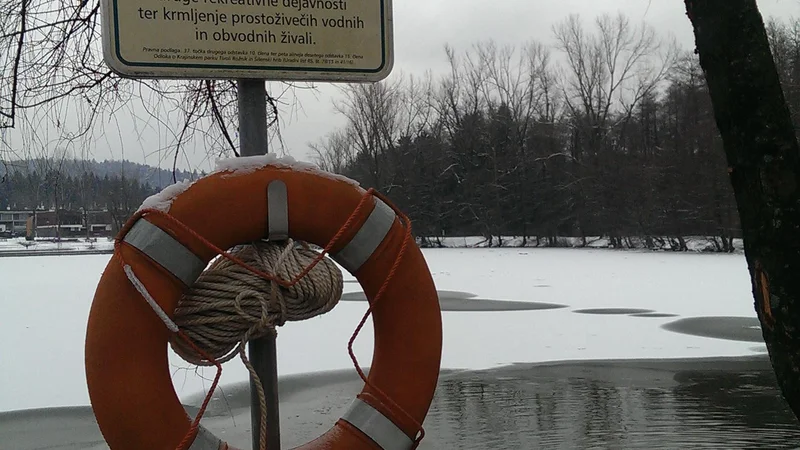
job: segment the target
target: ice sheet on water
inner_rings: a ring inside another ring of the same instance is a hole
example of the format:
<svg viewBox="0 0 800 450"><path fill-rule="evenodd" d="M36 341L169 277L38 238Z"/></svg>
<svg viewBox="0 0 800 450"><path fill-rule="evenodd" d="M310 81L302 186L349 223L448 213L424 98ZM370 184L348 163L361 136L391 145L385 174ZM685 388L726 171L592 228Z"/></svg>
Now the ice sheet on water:
<svg viewBox="0 0 800 450"><path fill-rule="evenodd" d="M678 334L662 329L660 325L676 319L574 313L577 308L637 308L688 316L728 316L755 317L746 264L743 255L658 253L598 250L534 249L425 249L424 253L438 289L467 292L489 299L561 303L570 307L552 310L500 312L443 312L443 368L477 369L520 362L617 358L650 358L736 356L759 353L750 343ZM1 359L4 371L0 371L0 410L88 404L83 359L86 321L95 289L109 255L52 257L0 258L0 321ZM341 302L328 314L311 320L287 324L279 330L278 372L283 375L353 367L345 346L367 305L360 302ZM207 389L214 374L212 368L196 369L170 353L174 385L180 397ZM363 367L370 364L373 341L371 321L356 341L355 350ZM222 385L247 380L247 371L237 359L224 366ZM359 291L358 283L346 283L347 291Z"/></svg>

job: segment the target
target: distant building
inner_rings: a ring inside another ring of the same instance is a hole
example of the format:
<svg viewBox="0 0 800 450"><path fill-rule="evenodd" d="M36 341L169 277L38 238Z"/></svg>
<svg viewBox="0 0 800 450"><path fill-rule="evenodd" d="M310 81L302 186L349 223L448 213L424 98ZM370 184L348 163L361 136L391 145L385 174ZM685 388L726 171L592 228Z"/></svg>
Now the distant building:
<svg viewBox="0 0 800 450"><path fill-rule="evenodd" d="M25 236L27 226L28 218L33 215L33 211L17 211L8 210L4 211L0 211L0 237L12 237Z"/></svg>
<svg viewBox="0 0 800 450"><path fill-rule="evenodd" d="M33 218L31 229L35 231L35 237L46 238L52 238L59 237L63 238L86 237L106 237L114 235L111 214L107 211L86 211L62 210L57 213L53 211L36 211Z"/></svg>
<svg viewBox="0 0 800 450"><path fill-rule="evenodd" d="M34 218L36 237L45 238L49 238L60 237L64 238L71 237L79 237L86 234L82 232L83 228L83 220L81 212L61 210L62 211L36 211Z"/></svg>
<svg viewBox="0 0 800 450"><path fill-rule="evenodd" d="M104 237L111 236L114 232L112 216L109 211L89 211L85 216L84 224L89 230L89 234L94 237Z"/></svg>

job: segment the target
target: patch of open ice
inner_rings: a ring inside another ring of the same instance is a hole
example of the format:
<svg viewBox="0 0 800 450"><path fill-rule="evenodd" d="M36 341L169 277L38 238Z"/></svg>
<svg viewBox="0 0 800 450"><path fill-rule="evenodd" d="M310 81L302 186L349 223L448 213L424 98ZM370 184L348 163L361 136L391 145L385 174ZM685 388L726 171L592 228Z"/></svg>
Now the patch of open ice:
<svg viewBox="0 0 800 450"><path fill-rule="evenodd" d="M604 308L639 308L674 314L682 318L722 316L756 318L746 260L743 255L601 251L597 250L535 249L522 256L517 249L425 249L425 258L439 290L467 292L481 298L567 304L570 308L534 311L442 312L443 344L441 367L448 369L483 369L520 362L529 363L568 360L713 357L764 354L765 348L751 343L675 333L660 327L677 317L644 319L622 315L574 314L575 309ZM84 369L84 349L87 319L96 287L110 255L0 258L0 301L0 318L12 318L0 328L0 342L13 343L0 348L0 361L7 362L0 373L0 411L53 406L85 405L89 402ZM278 331L278 374L284 375L353 368L346 345L367 307L363 302L340 302L331 312L305 321L288 323ZM216 369L191 366L170 351L170 368L175 389L181 398L207 389ZM374 342L373 322L369 320L353 346L362 368L370 365ZM221 382L223 386L248 380L250 375L240 360L225 364ZM45 353L47 367L57 367L57 373L40 369ZM361 292L357 285L351 285L347 292ZM60 351L52 352L55 340ZM546 284L548 289L534 288Z"/></svg>

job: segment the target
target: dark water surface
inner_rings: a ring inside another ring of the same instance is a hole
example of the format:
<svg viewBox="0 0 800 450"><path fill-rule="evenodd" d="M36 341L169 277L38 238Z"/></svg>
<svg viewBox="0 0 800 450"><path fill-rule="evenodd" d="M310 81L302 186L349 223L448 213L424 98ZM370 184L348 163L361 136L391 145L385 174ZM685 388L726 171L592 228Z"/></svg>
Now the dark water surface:
<svg viewBox="0 0 800 450"><path fill-rule="evenodd" d="M780 396L766 356L748 358L571 362L552 364L524 364L484 371L443 372L434 402L425 423L426 436L419 450L476 449L698 449L781 449L800 448L800 427ZM280 381L282 446L285 450L305 443L326 431L345 410L363 385L350 370L284 378ZM20 450L39 449L106 449L89 408L56 408L58 409L0 413L0 448ZM225 386L215 396L203 422L213 432L239 448L250 448L249 393L246 384ZM201 396L187 400L189 413L194 415Z"/></svg>
<svg viewBox="0 0 800 450"><path fill-rule="evenodd" d="M780 396L766 357L733 360L594 362L566 363L549 366L520 365L516 367L454 376L442 380L432 411L426 423L429 437L424 448L548 449L553 448L656 448L667 449L712 448L724 449L743 448L800 448L800 426Z"/></svg>
<svg viewBox="0 0 800 450"><path fill-rule="evenodd" d="M648 309L626 308L591 308L587 309L578 309L573 311L576 313L586 314L607 315L619 315L648 314L655 313L655 311Z"/></svg>
<svg viewBox="0 0 800 450"><path fill-rule="evenodd" d="M447 372L442 375L434 402L425 423L426 435L420 450L457 449L689 449L702 448L725 449L779 449L800 448L800 426L780 396L766 356L748 358L571 362L548 364L524 364L484 371ZM327 388L316 384L317 393L308 392L308 399L325 398L326 407L304 404L298 414L291 403L306 396L296 383L282 384L282 398L290 403L281 407L284 449L300 445L324 432L347 407L353 395L361 389L361 382L341 375ZM248 401L246 387L238 394L229 393L228 405L246 406ZM309 410L326 412L323 417Z"/></svg>
<svg viewBox="0 0 800 450"><path fill-rule="evenodd" d="M566 308L567 305L540 302L526 301L501 300L477 298L477 296L468 292L439 290L438 292L440 307L442 311L450 312L459 311L485 312L496 311L528 311L545 310ZM341 301L348 301L367 302L366 296L362 291L345 293L341 297Z"/></svg>
<svg viewBox="0 0 800 450"><path fill-rule="evenodd" d="M762 343L764 342L760 324L757 318L751 317L742 317L710 316L708 317L692 317L680 319L663 325L662 327L667 330L679 333L712 338L731 340Z"/></svg>

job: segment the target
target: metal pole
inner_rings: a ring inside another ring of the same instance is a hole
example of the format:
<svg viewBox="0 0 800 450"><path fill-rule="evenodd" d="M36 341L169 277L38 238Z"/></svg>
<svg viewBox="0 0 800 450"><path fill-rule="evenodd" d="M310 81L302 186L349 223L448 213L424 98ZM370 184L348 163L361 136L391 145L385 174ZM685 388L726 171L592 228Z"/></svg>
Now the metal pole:
<svg viewBox="0 0 800 450"><path fill-rule="evenodd" d="M238 79L238 96L240 156L251 156L267 154L267 118L265 81L256 79ZM272 450L280 450L280 432L276 337L270 335L248 342L248 356L264 387L267 407L267 449ZM254 378L250 377L251 405L252 449L258 450L260 441L260 427L261 413Z"/></svg>
<svg viewBox="0 0 800 450"><path fill-rule="evenodd" d="M267 133L266 90L264 80L241 79L237 81L238 87L238 101L240 140L240 156L253 156L267 154Z"/></svg>

